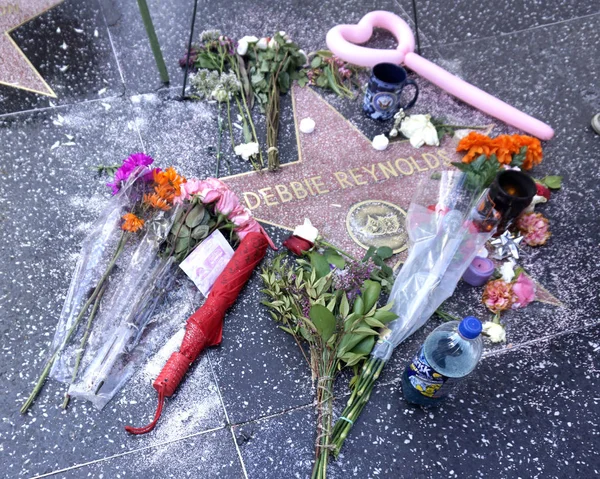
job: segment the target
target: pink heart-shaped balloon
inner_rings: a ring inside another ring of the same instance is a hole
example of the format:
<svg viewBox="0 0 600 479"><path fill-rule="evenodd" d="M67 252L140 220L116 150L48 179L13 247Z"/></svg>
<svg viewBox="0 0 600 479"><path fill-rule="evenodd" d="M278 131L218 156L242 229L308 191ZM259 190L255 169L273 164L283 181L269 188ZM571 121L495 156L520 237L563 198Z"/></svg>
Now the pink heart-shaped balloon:
<svg viewBox="0 0 600 479"><path fill-rule="evenodd" d="M541 139L548 140L553 137L554 131L550 126L524 113L448 72L440 67L414 53L414 37L412 31L406 22L393 13L384 11L375 11L367 14L355 25L338 25L328 32L326 39L329 49L340 58L350 63L361 66L372 67L379 63L403 64L445 91L482 111ZM376 27L385 29L392 33L398 42L397 48L393 50L388 49L384 50L364 47L357 45L368 41Z"/></svg>
<svg viewBox="0 0 600 479"><path fill-rule="evenodd" d="M407 53L414 51L414 36L412 30L406 22L395 14L385 11L374 11L365 15L356 25L339 25L331 29L326 36L326 42L330 50L338 56L351 63L360 66L371 67L379 63L387 63L402 64ZM374 28L386 29L396 38L398 45L395 50L366 48L358 45L366 42L371 38Z"/></svg>

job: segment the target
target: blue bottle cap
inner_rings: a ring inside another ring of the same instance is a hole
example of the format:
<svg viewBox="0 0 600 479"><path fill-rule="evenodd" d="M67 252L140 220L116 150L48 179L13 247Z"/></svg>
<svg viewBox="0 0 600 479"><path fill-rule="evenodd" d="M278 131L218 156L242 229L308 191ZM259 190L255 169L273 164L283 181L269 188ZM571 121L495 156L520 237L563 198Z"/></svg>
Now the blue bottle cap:
<svg viewBox="0 0 600 479"><path fill-rule="evenodd" d="M476 318L472 316L466 316L460 323L458 329L459 333L466 339L474 339L478 337L482 331L482 325L480 321Z"/></svg>

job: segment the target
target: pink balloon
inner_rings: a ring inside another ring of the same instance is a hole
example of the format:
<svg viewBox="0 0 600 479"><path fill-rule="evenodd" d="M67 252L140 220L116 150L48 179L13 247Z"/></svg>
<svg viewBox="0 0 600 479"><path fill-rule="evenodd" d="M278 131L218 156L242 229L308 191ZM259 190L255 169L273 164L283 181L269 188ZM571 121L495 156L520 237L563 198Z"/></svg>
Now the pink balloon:
<svg viewBox="0 0 600 479"><path fill-rule="evenodd" d="M379 63L403 64L449 93L487 114L503 121L543 140L550 140L555 134L551 127L453 75L442 68L414 53L414 35L408 24L395 14L385 11L373 11L364 16L357 25L338 25L329 31L326 38L328 48L336 55L346 61L359 66L372 67ZM372 35L374 28L383 28L392 33L399 44L395 50L385 50L362 47L356 44L366 43Z"/></svg>

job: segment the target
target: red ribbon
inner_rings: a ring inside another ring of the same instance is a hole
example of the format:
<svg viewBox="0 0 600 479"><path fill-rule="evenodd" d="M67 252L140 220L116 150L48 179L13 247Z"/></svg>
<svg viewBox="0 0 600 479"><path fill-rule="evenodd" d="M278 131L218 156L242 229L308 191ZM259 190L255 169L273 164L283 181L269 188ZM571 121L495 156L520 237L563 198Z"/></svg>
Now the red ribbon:
<svg viewBox="0 0 600 479"><path fill-rule="evenodd" d="M191 365L199 355L204 348L217 345L221 342L223 322L226 311L233 305L242 289L250 277L254 269L261 261L265 255L268 244L267 239L263 233L250 232L242 241L224 270L217 279L205 303L187 319L186 331L179 351L172 354L153 384L158 394L158 406L153 421L145 427L137 428L126 426L125 430L132 434L144 434L151 431L157 423L161 415L165 398L172 396Z"/></svg>

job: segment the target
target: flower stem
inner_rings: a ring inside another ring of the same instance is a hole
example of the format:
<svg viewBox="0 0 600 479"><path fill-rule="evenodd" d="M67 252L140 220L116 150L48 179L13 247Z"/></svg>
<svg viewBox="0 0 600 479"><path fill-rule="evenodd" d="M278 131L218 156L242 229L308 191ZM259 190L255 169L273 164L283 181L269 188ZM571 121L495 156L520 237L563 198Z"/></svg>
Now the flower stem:
<svg viewBox="0 0 600 479"><path fill-rule="evenodd" d="M339 253L349 258L350 259L358 262L359 260L357 259L353 256L345 251L334 245L321 238L318 241L319 244L327 247L333 249Z"/></svg>
<svg viewBox="0 0 600 479"><path fill-rule="evenodd" d="M221 106L221 102L217 102L218 108L218 141L216 158L217 158L215 177L219 179L219 175L221 156L221 149L222 127Z"/></svg>
<svg viewBox="0 0 600 479"><path fill-rule="evenodd" d="M76 359L72 375L71 380L67 388L62 406L63 409L66 409L70 400L69 390L70 386L74 383L78 373L81 360L91 331L91 327L98 308L106 288L104 284L95 300L86 326L84 335L81 340L79 349L77 353Z"/></svg>
<svg viewBox="0 0 600 479"><path fill-rule="evenodd" d="M227 101L227 114L228 124L230 135L231 144L233 153L235 150L235 143L233 133L230 108L230 100L228 96ZM230 163L228 160L228 172L229 176L231 174Z"/></svg>
<svg viewBox="0 0 600 479"><path fill-rule="evenodd" d="M436 125L434 126L441 127L451 128L458 129L469 129L480 130L484 130L488 128L487 126L483 126L463 125L449 125L444 124L440 125Z"/></svg>
<svg viewBox="0 0 600 479"><path fill-rule="evenodd" d="M125 231L123 231L116 250L104 274L99 281L91 296L84 305L59 346L48 360L34 388L28 398L20 409L20 414L25 414L31 406L42 388L56 359L65 347L78 327L79 323L90 306L94 302L105 282L115 265L118 258L123 250L129 236Z"/></svg>
<svg viewBox="0 0 600 479"><path fill-rule="evenodd" d="M359 379L348 402L346 407L336 422L331 435L331 439L330 443L337 458L344 442L354 423L358 418L369 399L375 383L385 366L385 362L381 359L375 358L371 356L365 363Z"/></svg>
<svg viewBox="0 0 600 479"><path fill-rule="evenodd" d="M249 122L252 132L253 137L256 143L259 144L254 124L248 104L248 100L245 93L243 86L241 92L244 108L246 112L246 116ZM264 167L264 161L262 153L262 148L259 147L259 156L261 168ZM239 66L235 62L235 72L238 80L241 81L241 75L239 70ZM244 117L244 115L241 116Z"/></svg>

